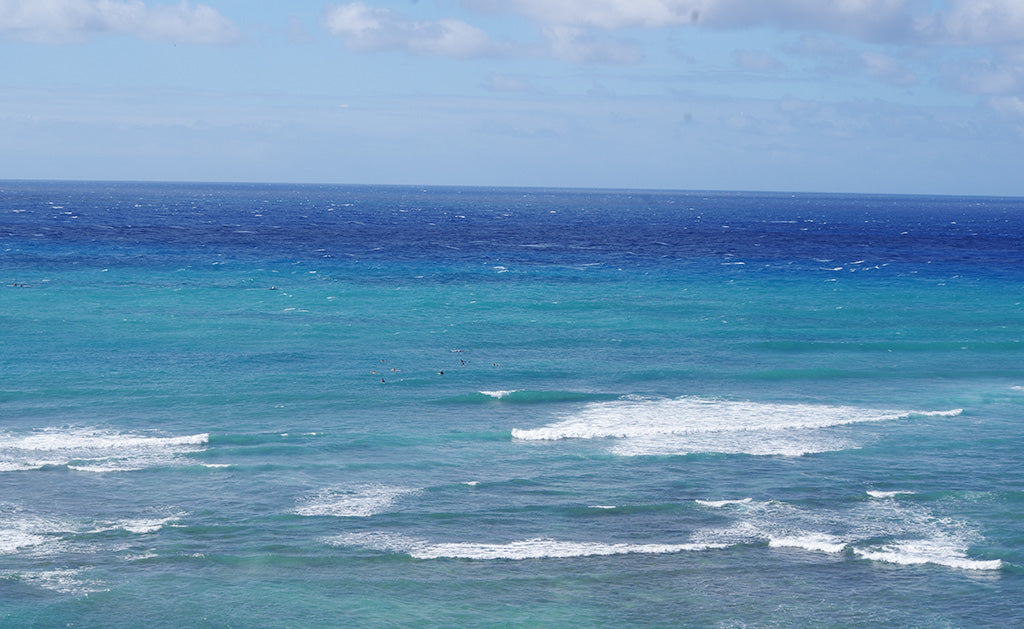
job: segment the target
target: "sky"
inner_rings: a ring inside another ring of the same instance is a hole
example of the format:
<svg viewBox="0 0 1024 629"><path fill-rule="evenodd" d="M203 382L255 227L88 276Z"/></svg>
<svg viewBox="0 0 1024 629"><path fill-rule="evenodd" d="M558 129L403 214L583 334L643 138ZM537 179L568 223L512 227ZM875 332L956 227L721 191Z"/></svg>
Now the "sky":
<svg viewBox="0 0 1024 629"><path fill-rule="evenodd" d="M0 179L211 181L901 193L1024 196L1024 0L363 0L358 2L222 0L0 0Z"/></svg>

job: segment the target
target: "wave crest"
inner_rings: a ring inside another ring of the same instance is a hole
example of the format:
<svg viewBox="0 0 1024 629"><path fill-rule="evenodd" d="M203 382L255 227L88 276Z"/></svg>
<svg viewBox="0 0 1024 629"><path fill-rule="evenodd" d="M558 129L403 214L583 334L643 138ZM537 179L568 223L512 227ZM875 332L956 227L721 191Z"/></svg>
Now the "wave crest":
<svg viewBox="0 0 1024 629"><path fill-rule="evenodd" d="M101 472L128 471L175 463L181 455L205 450L210 437L206 433L182 436L163 436L145 433L120 432L113 429L75 428L48 428L22 433L0 432L0 472L40 469L63 466L76 471Z"/></svg>
<svg viewBox="0 0 1024 629"><path fill-rule="evenodd" d="M796 455L844 449L855 446L849 441L821 431L830 428L858 423L888 421L918 416L957 416L963 409L932 412L875 409L846 406L768 403L683 397L670 399L648 399L626 398L608 402L593 402L561 421L538 428L511 430L515 439L530 441L551 441L569 439L615 439L620 441L611 448L614 453L627 456L684 454L695 452L743 453L759 455Z"/></svg>

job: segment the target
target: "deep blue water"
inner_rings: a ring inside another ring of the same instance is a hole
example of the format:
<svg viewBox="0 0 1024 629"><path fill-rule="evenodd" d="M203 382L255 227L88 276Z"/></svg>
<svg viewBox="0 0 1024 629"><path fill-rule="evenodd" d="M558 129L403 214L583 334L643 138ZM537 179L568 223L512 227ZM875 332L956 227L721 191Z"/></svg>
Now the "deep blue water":
<svg viewBox="0 0 1024 629"><path fill-rule="evenodd" d="M1007 627L1024 624L1024 430L1024 199L910 196L341 186L34 182L0 183L0 626L280 627L393 626Z"/></svg>

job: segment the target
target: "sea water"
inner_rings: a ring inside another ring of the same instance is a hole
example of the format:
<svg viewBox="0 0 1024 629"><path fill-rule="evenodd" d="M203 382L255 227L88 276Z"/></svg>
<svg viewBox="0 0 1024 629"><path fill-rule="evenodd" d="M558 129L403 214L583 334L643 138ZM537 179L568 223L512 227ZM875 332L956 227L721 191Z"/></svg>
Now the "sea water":
<svg viewBox="0 0 1024 629"><path fill-rule="evenodd" d="M0 625L7 627L676 626L713 627L1009 627L1024 623L1024 199L910 196L335 186L0 182Z"/></svg>

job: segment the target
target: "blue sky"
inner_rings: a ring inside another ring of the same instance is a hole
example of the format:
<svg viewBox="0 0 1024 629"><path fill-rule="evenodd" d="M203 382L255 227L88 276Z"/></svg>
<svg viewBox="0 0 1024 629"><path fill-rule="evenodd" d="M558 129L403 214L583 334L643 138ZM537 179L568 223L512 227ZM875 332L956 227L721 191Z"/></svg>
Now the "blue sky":
<svg viewBox="0 0 1024 629"><path fill-rule="evenodd" d="M239 181L932 193L1024 196L1024 0L406 0L353 2L209 0L202 2L139 0L0 0L0 178Z"/></svg>

